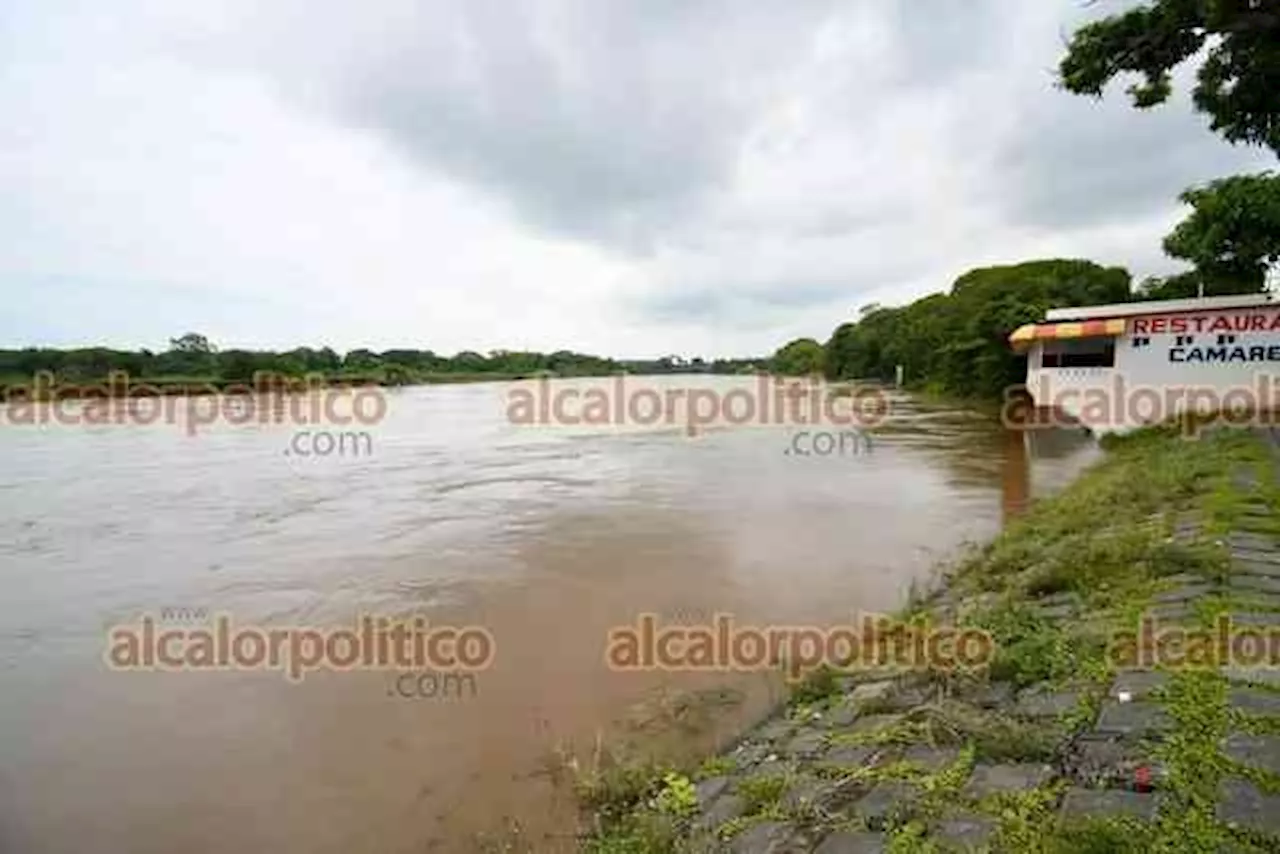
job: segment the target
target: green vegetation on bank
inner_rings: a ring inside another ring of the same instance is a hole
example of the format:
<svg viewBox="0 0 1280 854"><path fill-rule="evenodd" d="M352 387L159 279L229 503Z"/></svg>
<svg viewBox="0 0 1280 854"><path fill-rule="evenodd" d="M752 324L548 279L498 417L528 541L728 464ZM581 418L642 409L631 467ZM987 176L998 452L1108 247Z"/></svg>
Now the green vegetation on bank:
<svg viewBox="0 0 1280 854"><path fill-rule="evenodd" d="M1226 823L1216 810L1228 780L1243 776L1265 791L1280 792L1280 777L1244 767L1224 753L1228 731L1242 722L1256 732L1280 732L1280 717L1243 718L1227 701L1230 682L1215 668L1189 668L1171 672L1138 706L1154 704L1171 723L1164 738L1130 744L1158 774L1159 810L1149 818L1098 813L1066 815L1062 807L1069 787L1099 771L1079 767L1076 740L1097 725L1117 674L1116 639L1135 629L1138 617L1176 588L1212 589L1188 602L1190 625L1208 628L1217 614L1238 603L1223 583L1233 572L1224 533L1243 528L1280 536L1280 497L1271 448L1253 433L1226 428L1190 440L1164 427L1110 442L1107 456L1060 495L1039 502L995 539L947 570L935 595L911 604L903 615L985 629L996 638L996 657L979 672L926 671L897 677L915 697L904 705L882 693L858 705L852 725L833 723L848 703L850 683L870 688L886 684L884 673L820 671L797 689L780 721L792 722L777 741L763 742L771 760L739 768L741 752L670 766L612 764L579 784L587 816L585 850L602 854L708 851L761 825L783 825L811 842L831 833L875 830L893 851L939 851L933 832L960 811L991 828L991 850L1048 852L1265 851L1278 841ZM984 796L969 783L977 765L1053 770L1017 789ZM739 810L719 822L689 795L692 782L725 776ZM806 733L820 737L827 750L869 750L857 765L796 761L785 746ZM911 793L868 826L862 799L884 789ZM1023 705L1065 698L1070 701L1048 718ZM797 794L816 781L828 793L820 808Z"/></svg>
<svg viewBox="0 0 1280 854"><path fill-rule="evenodd" d="M1007 335L1022 324L1042 320L1045 310L1058 306L1122 302L1130 300L1130 274L1122 268L1106 268L1084 260L1049 260L975 270L960 276L948 294L934 294L900 308L865 306L858 320L840 325L826 345L825 368L829 378L873 378L891 382L901 364L908 384L960 396L997 396L1005 387L1025 380L1025 360L1009 350Z"/></svg>

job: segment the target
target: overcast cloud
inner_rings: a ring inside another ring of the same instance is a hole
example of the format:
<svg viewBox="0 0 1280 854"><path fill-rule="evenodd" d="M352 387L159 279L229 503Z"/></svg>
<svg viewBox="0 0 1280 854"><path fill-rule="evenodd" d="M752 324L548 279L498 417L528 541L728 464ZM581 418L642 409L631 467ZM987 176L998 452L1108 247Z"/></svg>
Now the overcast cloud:
<svg viewBox="0 0 1280 854"><path fill-rule="evenodd" d="M222 346L464 349L573 349L623 356L764 354L798 334L822 338L866 302L899 303L941 289L975 265L1075 255L1129 267L1137 277L1179 269L1159 252L1160 238L1181 215L1175 196L1188 184L1274 165L1274 157L1223 143L1181 99L1154 112L1134 112L1119 93L1100 103L1056 91L1051 72L1074 25L1120 4L819 0L748 4L726 0L370 0L357 4L246 0L17 0L0 8L0 287L0 346L95 344L157 348L184 330L202 331Z"/></svg>

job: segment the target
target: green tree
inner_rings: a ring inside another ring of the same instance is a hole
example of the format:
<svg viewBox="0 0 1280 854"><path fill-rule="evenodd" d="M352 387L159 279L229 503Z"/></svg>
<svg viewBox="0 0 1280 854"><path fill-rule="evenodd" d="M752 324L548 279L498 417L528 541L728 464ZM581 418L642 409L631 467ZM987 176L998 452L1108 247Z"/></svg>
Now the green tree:
<svg viewBox="0 0 1280 854"><path fill-rule="evenodd" d="M465 372L480 372L485 371L488 367L488 361L485 356L474 351L460 351L450 360L454 370L459 370Z"/></svg>
<svg viewBox="0 0 1280 854"><path fill-rule="evenodd" d="M215 349L206 336L192 332L188 332L177 338L170 340L170 349L176 352L194 354L206 354L213 353Z"/></svg>
<svg viewBox="0 0 1280 854"><path fill-rule="evenodd" d="M1198 297L1201 293L1210 294L1210 290L1205 284L1199 273L1194 270L1164 277L1152 276L1145 278L1135 289L1134 300L1166 300Z"/></svg>
<svg viewBox="0 0 1280 854"><path fill-rule="evenodd" d="M216 370L216 349L205 335L189 332L170 340L170 349L157 358L157 370L165 373L204 377L213 375Z"/></svg>
<svg viewBox="0 0 1280 854"><path fill-rule="evenodd" d="M791 376L802 376L822 374L825 357L823 345L811 338L799 338L790 342L776 352L772 359L772 366L775 373Z"/></svg>
<svg viewBox="0 0 1280 854"><path fill-rule="evenodd" d="M973 270L959 277L948 294L933 294L901 308L865 307L857 320L840 325L825 348L829 377L892 380L898 365L903 365L908 385L929 387L938 391L967 396L998 396L1006 386L1023 381L1025 365L1008 347L1007 336L1020 325L1040 320L1047 309L1062 306L1123 302L1131 299L1129 273L1121 268L1105 268L1085 260L1053 259Z"/></svg>
<svg viewBox="0 0 1280 854"><path fill-rule="evenodd" d="M344 370L356 372L375 370L381 367L382 362L378 355L368 349L362 348L347 352L344 356L342 366Z"/></svg>
<svg viewBox="0 0 1280 854"><path fill-rule="evenodd" d="M1100 97L1109 81L1126 72L1142 78L1127 89L1135 106L1144 109L1166 102L1172 92L1172 70L1208 47L1192 93L1196 109L1210 117L1212 130L1232 141L1268 147L1280 155L1280 40L1280 10L1274 0L1157 0L1086 25L1075 33L1059 66L1060 82L1068 91Z"/></svg>
<svg viewBox="0 0 1280 854"><path fill-rule="evenodd" d="M1265 289L1267 270L1280 260L1280 176L1269 173L1235 176L1186 190L1179 198L1192 207L1192 213L1165 238L1164 249L1170 256L1191 262L1204 280L1206 294L1259 292Z"/></svg>
<svg viewBox="0 0 1280 854"><path fill-rule="evenodd" d="M270 354L264 354L243 350L234 349L221 352L218 356L219 375L224 381L240 383L246 383L254 379L255 373L260 370L269 370L274 368L274 357Z"/></svg>

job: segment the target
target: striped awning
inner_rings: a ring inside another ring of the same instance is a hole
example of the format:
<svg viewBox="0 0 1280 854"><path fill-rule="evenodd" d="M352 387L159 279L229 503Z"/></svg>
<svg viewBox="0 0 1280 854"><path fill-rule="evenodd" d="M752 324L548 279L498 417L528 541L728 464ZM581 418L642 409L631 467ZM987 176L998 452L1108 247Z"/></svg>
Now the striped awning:
<svg viewBox="0 0 1280 854"><path fill-rule="evenodd" d="M1111 337L1123 335L1127 325L1123 318L1112 319L1024 325L1013 332L1009 337L1010 344L1016 349L1024 349L1036 341L1098 337Z"/></svg>

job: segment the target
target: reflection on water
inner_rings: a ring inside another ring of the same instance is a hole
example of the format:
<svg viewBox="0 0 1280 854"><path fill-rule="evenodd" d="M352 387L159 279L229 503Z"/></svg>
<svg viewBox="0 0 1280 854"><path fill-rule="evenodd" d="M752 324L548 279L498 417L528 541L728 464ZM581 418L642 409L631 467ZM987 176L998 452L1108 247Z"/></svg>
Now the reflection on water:
<svg viewBox="0 0 1280 854"><path fill-rule="evenodd" d="M773 675L621 674L604 669L606 630L652 611L671 621L709 620L718 611L755 624L833 623L861 610L888 610L962 542L988 537L1030 498L1058 487L1096 455L1080 433L1009 433L989 415L895 396L893 420L875 435L873 453L841 458L788 456L786 433L763 429L717 431L691 440L681 434L575 435L511 426L502 419L501 385L412 388L392 395L386 420L374 428L374 455L355 459L301 459L284 455L290 428L212 426L194 438L166 427L0 428L0 756L0 851L277 851L285 852L467 850L479 833L517 822L541 850L556 850L571 828L572 806L556 779L553 750L567 744L589 754L598 740L627 739L653 747L724 742L777 698ZM105 627L164 608L200 608L231 613L238 623L341 625L361 614L424 614L437 623L486 625L497 639L497 663L478 678L475 698L397 698L385 673L320 673L292 686L275 673L110 673L101 663ZM727 387L731 379L697 378Z"/></svg>

